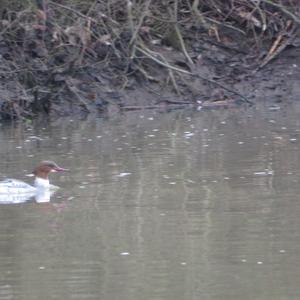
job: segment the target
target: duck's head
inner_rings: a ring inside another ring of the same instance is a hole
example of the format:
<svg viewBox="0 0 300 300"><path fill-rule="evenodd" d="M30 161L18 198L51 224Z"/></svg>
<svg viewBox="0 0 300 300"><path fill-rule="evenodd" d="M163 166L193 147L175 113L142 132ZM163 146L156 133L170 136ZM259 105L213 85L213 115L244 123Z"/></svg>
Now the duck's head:
<svg viewBox="0 0 300 300"><path fill-rule="evenodd" d="M61 172L62 171L68 171L68 169L63 168L57 165L55 162L51 161L43 161L38 164L38 166L34 169L33 173L35 176L44 179L48 179L48 174L53 171Z"/></svg>

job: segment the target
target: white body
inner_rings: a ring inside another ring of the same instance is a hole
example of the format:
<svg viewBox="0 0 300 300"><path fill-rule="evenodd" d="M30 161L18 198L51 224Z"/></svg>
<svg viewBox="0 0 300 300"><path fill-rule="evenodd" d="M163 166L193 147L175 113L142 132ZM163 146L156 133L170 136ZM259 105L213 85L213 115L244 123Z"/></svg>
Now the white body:
<svg viewBox="0 0 300 300"><path fill-rule="evenodd" d="M34 183L34 187L38 189L42 189L41 188L45 189L49 189L51 185L50 184L48 179L44 179L39 177L36 177Z"/></svg>
<svg viewBox="0 0 300 300"><path fill-rule="evenodd" d="M0 194L18 194L31 193L35 191L36 191L36 187L33 187L26 183L18 180L12 179L7 179L5 180L0 182Z"/></svg>
<svg viewBox="0 0 300 300"><path fill-rule="evenodd" d="M24 182L14 179L7 179L0 182L0 203L21 203L25 202L34 197L37 202L50 202L50 197L54 190L59 188L50 184L48 179L43 179L36 176L34 183L34 187Z"/></svg>

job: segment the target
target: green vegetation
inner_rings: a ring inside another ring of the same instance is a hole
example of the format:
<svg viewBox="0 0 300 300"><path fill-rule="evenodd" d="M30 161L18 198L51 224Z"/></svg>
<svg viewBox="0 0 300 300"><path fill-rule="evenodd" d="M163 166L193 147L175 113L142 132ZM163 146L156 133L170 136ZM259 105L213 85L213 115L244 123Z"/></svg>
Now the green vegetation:
<svg viewBox="0 0 300 300"><path fill-rule="evenodd" d="M99 109L95 100L105 85L111 84L115 90L128 88L131 79L137 78L162 85L167 85L179 94L178 84L184 76L192 76L196 58L193 52L193 46L204 38L213 40L216 45L231 48L235 42L234 50L254 53L259 59L262 50L267 50L267 54L261 60L257 60L257 68L262 67L275 57L291 43L297 34L300 21L298 0L167 0L54 0L2 0L0 6L0 72L1 76L0 89L0 111L2 118L12 118L29 117L40 111L49 112L51 104L58 105L67 99L72 99L73 103L88 111ZM164 47L170 47L182 54L185 62L178 64L163 52ZM242 49L243 45L240 41L246 41L247 48ZM227 39L231 39L230 46Z"/></svg>

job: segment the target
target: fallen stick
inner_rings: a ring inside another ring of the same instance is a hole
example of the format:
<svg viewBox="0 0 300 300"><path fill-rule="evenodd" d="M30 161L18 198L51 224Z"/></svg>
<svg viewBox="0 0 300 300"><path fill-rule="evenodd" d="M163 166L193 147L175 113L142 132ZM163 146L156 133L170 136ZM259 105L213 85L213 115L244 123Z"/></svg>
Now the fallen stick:
<svg viewBox="0 0 300 300"><path fill-rule="evenodd" d="M256 72L261 69L265 66L272 60L276 57L288 46L289 46L296 37L298 33L296 29L297 29L297 26L293 26L293 27L290 31L290 35L282 42L283 38L283 33L280 33L279 35L273 44L267 55L261 64L256 68L255 72ZM282 43L280 46L281 41Z"/></svg>

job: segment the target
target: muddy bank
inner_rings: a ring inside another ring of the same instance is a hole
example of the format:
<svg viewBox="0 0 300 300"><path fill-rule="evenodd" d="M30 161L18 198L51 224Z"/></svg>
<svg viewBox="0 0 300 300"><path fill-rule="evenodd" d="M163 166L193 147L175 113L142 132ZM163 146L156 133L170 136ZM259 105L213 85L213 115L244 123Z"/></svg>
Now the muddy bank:
<svg viewBox="0 0 300 300"><path fill-rule="evenodd" d="M173 109L187 106L220 107L254 103L259 100L278 101L297 100L299 93L299 28L298 5L289 1L261 1L260 5L247 1L182 1L168 2L142 1L138 3L127 1L64 1L32 0L30 6L25 6L19 1L8 2L0 8L1 19L0 28L0 92L0 115L2 119L21 118L31 118L40 113L55 115L66 115L80 113L95 113L145 109Z"/></svg>

